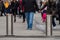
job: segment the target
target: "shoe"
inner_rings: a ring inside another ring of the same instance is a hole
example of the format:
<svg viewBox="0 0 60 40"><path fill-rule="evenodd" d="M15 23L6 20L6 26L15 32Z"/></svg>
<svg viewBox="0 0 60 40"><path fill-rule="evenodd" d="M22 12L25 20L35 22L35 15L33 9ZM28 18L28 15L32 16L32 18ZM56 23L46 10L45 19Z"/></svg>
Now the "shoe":
<svg viewBox="0 0 60 40"><path fill-rule="evenodd" d="M16 18L14 21L15 24L16 20Z"/></svg>
<svg viewBox="0 0 60 40"><path fill-rule="evenodd" d="M23 20L23 23L25 23L25 20Z"/></svg>
<svg viewBox="0 0 60 40"><path fill-rule="evenodd" d="M59 24L60 26L60 21Z"/></svg>
<svg viewBox="0 0 60 40"><path fill-rule="evenodd" d="M27 30L32 30L32 28L28 28Z"/></svg>
<svg viewBox="0 0 60 40"><path fill-rule="evenodd" d="M53 29L56 29L56 27L53 27Z"/></svg>

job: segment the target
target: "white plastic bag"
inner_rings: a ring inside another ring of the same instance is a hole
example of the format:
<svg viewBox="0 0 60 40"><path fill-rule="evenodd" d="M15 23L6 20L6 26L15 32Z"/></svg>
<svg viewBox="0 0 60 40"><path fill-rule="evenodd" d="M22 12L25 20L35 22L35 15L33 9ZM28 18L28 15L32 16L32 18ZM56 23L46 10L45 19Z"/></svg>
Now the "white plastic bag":
<svg viewBox="0 0 60 40"><path fill-rule="evenodd" d="M45 27L46 29L45 25L36 25L36 28L42 31L45 31Z"/></svg>

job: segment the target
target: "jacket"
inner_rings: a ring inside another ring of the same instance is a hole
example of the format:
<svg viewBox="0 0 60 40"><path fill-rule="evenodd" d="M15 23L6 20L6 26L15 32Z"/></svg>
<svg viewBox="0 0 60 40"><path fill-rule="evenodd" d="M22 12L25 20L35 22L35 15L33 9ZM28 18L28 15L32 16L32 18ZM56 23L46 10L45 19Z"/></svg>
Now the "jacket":
<svg viewBox="0 0 60 40"><path fill-rule="evenodd" d="M37 8L36 0L22 0L24 7L25 12L35 12L36 11L38 7Z"/></svg>
<svg viewBox="0 0 60 40"><path fill-rule="evenodd" d="M19 10L22 10L24 13L24 7L22 3L22 0L19 0Z"/></svg>
<svg viewBox="0 0 60 40"><path fill-rule="evenodd" d="M10 9L17 10L18 4L18 2L17 1L13 2L12 0L10 7L12 8Z"/></svg>

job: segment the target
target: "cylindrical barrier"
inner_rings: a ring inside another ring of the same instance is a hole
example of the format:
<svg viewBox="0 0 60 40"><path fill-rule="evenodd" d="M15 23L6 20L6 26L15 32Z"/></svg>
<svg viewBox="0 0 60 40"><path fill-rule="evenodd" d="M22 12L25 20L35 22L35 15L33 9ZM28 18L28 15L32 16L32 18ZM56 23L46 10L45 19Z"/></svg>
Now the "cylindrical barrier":
<svg viewBox="0 0 60 40"><path fill-rule="evenodd" d="M47 15L47 22L46 20L47 24L46 27L47 25L46 29L47 33L45 34L48 36L52 36L52 15Z"/></svg>
<svg viewBox="0 0 60 40"><path fill-rule="evenodd" d="M8 35L8 15L6 15L6 35Z"/></svg>
<svg viewBox="0 0 60 40"><path fill-rule="evenodd" d="M8 35L11 35L11 14L8 14Z"/></svg>
<svg viewBox="0 0 60 40"><path fill-rule="evenodd" d="M13 15L11 15L11 35L13 35Z"/></svg>

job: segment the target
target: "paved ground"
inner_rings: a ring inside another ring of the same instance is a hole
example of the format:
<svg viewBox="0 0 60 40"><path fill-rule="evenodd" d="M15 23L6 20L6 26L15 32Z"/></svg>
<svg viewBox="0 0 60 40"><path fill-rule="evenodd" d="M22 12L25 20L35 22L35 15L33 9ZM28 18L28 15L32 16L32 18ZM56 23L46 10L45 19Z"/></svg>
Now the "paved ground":
<svg viewBox="0 0 60 40"><path fill-rule="evenodd" d="M16 23L13 23L13 34L19 36L45 36L46 31L45 33L45 27L46 27L45 23L42 22L41 18L41 14L37 13L39 14L35 14L34 19L33 25L33 29L31 30L27 30L27 23L25 22L26 23L22 23L22 17L21 20L18 16L17 19ZM0 35L5 35L6 33L6 17L4 16L2 17L0 17ZM55 40L55 38L35 38L37 39L33 38L29 39L31 38L0 38L0 40L8 40L6 39L11 40L21 40L19 39L24 40L24 39L29 40L40 40L38 39L45 40L51 40L49 39L54 40ZM58 35L59 37L60 33L60 24L59 26L58 21L56 21L57 25L55 30L53 30L53 36ZM37 28L37 24L39 27L40 28ZM9 33L11 31L9 28ZM56 38L57 39L59 40L60 39Z"/></svg>

